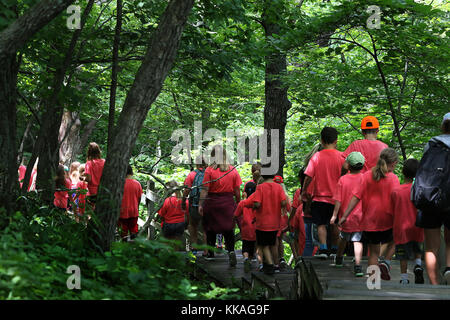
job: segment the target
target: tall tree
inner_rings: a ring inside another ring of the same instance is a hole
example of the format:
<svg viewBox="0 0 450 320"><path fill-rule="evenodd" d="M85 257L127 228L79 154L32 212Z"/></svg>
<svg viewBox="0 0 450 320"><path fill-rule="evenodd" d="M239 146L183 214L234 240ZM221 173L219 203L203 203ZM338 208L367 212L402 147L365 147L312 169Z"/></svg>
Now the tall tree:
<svg viewBox="0 0 450 320"><path fill-rule="evenodd" d="M108 251L114 238L114 234L119 214L123 191L124 182L131 152L151 104L155 101L161 90L164 81L173 64L184 27L195 0L170 0L161 18L157 28L152 35L143 61L137 73L132 87L127 96L114 133L114 138L108 152L97 196L96 215L94 222L90 224L91 232L97 245L103 250Z"/></svg>
<svg viewBox="0 0 450 320"><path fill-rule="evenodd" d="M16 126L17 112L16 108L17 90L17 78L20 62L17 58L17 52L41 29L51 21L69 5L74 0L63 0L57 1L45 0L39 2L0 33L0 113L3 115L0 118L0 148L2 151L0 157L0 204L5 205L8 211L12 211L14 202L13 197L17 194L18 188L18 175Z"/></svg>

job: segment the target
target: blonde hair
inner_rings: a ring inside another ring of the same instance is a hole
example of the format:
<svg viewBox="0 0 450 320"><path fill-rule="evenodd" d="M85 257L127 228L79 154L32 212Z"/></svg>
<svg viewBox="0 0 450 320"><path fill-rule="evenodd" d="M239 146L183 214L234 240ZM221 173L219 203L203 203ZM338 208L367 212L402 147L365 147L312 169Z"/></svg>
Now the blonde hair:
<svg viewBox="0 0 450 320"><path fill-rule="evenodd" d="M386 177L386 176L389 171L388 169L388 165L390 165L398 161L398 155L396 151L394 149L390 148L385 148L387 149L382 150L379 157L378 161L375 167L372 168L372 176L375 181L381 181L379 180Z"/></svg>
<svg viewBox="0 0 450 320"><path fill-rule="evenodd" d="M212 148L211 153L211 157L216 158L217 154L221 163L216 163L217 159L209 165L214 169L220 168L220 171L224 172L229 170L230 166L229 162L228 164L228 159L226 151L221 145L216 145Z"/></svg>

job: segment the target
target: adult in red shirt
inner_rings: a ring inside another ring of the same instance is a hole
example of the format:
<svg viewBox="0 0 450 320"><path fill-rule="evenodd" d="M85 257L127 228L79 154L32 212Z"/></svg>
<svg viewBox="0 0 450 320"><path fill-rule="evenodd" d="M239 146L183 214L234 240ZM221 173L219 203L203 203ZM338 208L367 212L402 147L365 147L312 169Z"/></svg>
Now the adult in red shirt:
<svg viewBox="0 0 450 320"><path fill-rule="evenodd" d="M311 211L313 223L317 225L320 247L316 255L321 258L327 258L329 254L337 254L338 230L336 225L330 225L331 236L331 250L328 249L327 242L327 227L333 214L334 206L333 196L339 179L341 176L342 166L345 159L342 158L341 152L336 149L338 133L336 129L331 127L325 127L321 132L321 144L324 150L315 153L311 159L305 172L306 176L301 196L305 199L310 197L307 193L308 187L314 178L314 189L312 193L312 198Z"/></svg>
<svg viewBox="0 0 450 320"><path fill-rule="evenodd" d="M126 241L129 234L131 239L133 239L137 236L138 230L139 205L143 192L141 184L137 180L133 179L133 171L131 166L129 165L127 169L127 174L124 186L123 196L121 206L119 219L118 224L121 231L121 235L122 241Z"/></svg>
<svg viewBox="0 0 450 320"><path fill-rule="evenodd" d="M256 238L258 251L263 255L263 272L270 275L275 272L274 259L273 255L276 244L277 234L280 228L282 216L287 214L286 210L287 198L285 192L281 186L273 181L275 175L262 175L264 182L258 185L252 199L254 203L256 222Z"/></svg>
<svg viewBox="0 0 450 320"><path fill-rule="evenodd" d="M203 227L206 233L208 245L214 247L217 234L222 234L225 239L225 245L229 255L229 262L232 267L236 266L237 261L234 249L235 244L234 231L234 212L236 208L236 203L240 203L240 186L242 183L241 177L235 168L228 163L227 155L225 150L220 144L213 147L211 154L212 164L206 169L203 181L204 187L201 192L199 206L199 212L203 217ZM207 259L214 259L214 253L209 249Z"/></svg>
<svg viewBox="0 0 450 320"><path fill-rule="evenodd" d="M377 165L369 171L364 174L359 188L354 190L354 194L344 214L339 223L341 227L348 216L360 201L362 202L362 217L360 225L363 232L363 237L367 242L370 253L368 263L368 265L378 265L381 271L381 278L384 280L390 280L390 261L394 252L391 248L394 248L393 235L393 217L391 213L390 202L390 196L393 190L400 185L398 177L393 172L398 161L398 156L395 150L391 148L386 148L381 153ZM387 244L387 253L384 260L378 264L381 249L380 244Z"/></svg>
<svg viewBox="0 0 450 320"><path fill-rule="evenodd" d="M361 122L361 128L364 139L354 141L342 154L342 156L345 160L351 152L361 152L365 159L365 163L361 173L365 173L375 166L378 160L381 150L388 148L388 145L378 140L379 123L376 117L368 116L363 118ZM348 165L344 162L343 170L346 172L348 169Z"/></svg>
<svg viewBox="0 0 450 320"><path fill-rule="evenodd" d="M90 142L87 153L87 161L85 165L85 180L88 184L88 202L94 206L96 201L96 197L102 174L104 166L105 160L101 158L101 151L99 147L95 142Z"/></svg>
<svg viewBox="0 0 450 320"><path fill-rule="evenodd" d="M407 270L408 260L415 260L414 274L416 284L423 284L424 282L422 263L421 259L422 253L422 244L424 240L424 230L415 226L417 214L417 210L411 200L411 192L412 184L419 166L419 161L415 159L407 159L404 164L402 171L405 183L394 189L391 195L391 212L393 215L393 234L395 245L396 257L400 260L401 278L400 283L405 284L409 283Z"/></svg>
<svg viewBox="0 0 450 320"><path fill-rule="evenodd" d="M203 244L198 241L198 232L203 231L201 223L202 218L198 212L198 204L196 203L189 196L189 226L188 226L190 237L190 241L192 246L195 246L197 244ZM184 186L186 187L183 192L183 197L182 206L187 206L186 205L186 199L191 193L191 189L194 183L195 178L197 173L201 173L205 170L206 166L205 160L201 156L196 159L196 170L191 171L186 178L184 182ZM195 247L193 247L192 250L193 254L195 255L197 251ZM204 241L206 244L206 235L207 234L203 233L204 237ZM203 254L205 255L207 254L206 249ZM182 208L186 210L186 207Z"/></svg>

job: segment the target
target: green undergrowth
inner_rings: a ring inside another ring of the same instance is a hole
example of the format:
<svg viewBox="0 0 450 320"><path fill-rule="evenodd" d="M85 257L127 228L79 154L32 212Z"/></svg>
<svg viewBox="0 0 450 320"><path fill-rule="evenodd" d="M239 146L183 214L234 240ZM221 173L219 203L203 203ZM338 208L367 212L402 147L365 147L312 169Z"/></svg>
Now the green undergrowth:
<svg viewBox="0 0 450 320"><path fill-rule="evenodd" d="M9 218L1 208L0 217L3 227L0 233L0 299L84 299L147 299L151 300L180 299L252 299L256 297L247 294L243 295L238 289L218 287L206 279L193 279L192 274L194 257L173 250L174 243L163 239L151 241L139 237L133 242L114 242L109 252L101 253L95 249L89 238L85 224L79 223L64 213L35 203L32 207L28 204ZM80 269L80 288L68 289L76 284L74 271L67 271L70 266Z"/></svg>

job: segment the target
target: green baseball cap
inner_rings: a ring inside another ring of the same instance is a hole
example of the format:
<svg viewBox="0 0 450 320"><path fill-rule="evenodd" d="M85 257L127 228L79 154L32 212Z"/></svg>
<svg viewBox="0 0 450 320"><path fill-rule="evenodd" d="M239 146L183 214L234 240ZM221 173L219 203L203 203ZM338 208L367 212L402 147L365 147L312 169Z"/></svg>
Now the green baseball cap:
<svg viewBox="0 0 450 320"><path fill-rule="evenodd" d="M349 164L350 166L354 167L358 165L364 165L365 161L365 159L363 155L359 152L352 152L347 156L346 160Z"/></svg>

